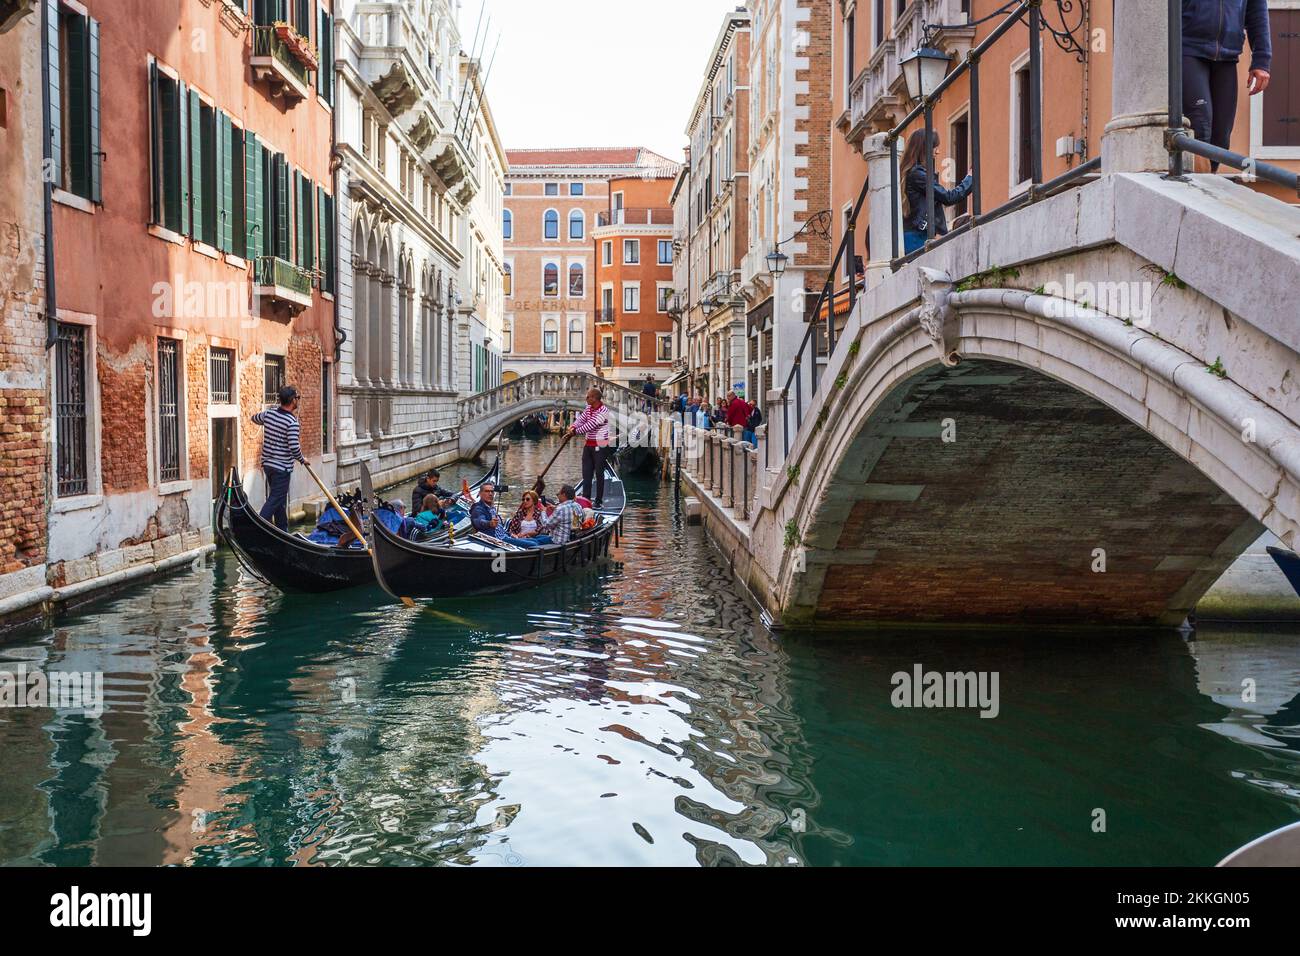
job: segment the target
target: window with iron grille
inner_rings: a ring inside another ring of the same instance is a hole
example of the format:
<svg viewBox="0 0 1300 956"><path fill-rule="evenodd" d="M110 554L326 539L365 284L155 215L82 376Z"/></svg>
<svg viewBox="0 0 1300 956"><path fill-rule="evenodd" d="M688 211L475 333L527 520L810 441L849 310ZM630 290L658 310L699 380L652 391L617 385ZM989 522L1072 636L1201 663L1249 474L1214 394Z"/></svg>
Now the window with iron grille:
<svg viewBox="0 0 1300 956"><path fill-rule="evenodd" d="M158 338L158 369L159 477L162 482L178 481L181 476L180 460L181 456L180 355L179 343L176 339Z"/></svg>
<svg viewBox="0 0 1300 956"><path fill-rule="evenodd" d="M279 393L285 382L285 357L267 355L264 359L264 403L279 405Z"/></svg>
<svg viewBox="0 0 1300 956"><path fill-rule="evenodd" d="M235 358L233 349L214 347L210 350L209 368L210 390L210 404L233 404Z"/></svg>
<svg viewBox="0 0 1300 956"><path fill-rule="evenodd" d="M87 409L87 365L86 356L87 336L86 327L58 322L55 377L56 387L57 495L62 496L88 494Z"/></svg>
<svg viewBox="0 0 1300 956"><path fill-rule="evenodd" d="M332 412L331 381L331 363L322 363L321 386L322 449L323 454L331 451Z"/></svg>

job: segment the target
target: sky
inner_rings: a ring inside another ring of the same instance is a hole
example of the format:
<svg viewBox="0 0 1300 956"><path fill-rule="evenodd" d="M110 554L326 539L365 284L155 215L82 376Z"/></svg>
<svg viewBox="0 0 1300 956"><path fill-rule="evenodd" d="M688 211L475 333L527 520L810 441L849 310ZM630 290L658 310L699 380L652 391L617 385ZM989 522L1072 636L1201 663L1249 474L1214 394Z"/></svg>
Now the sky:
<svg viewBox="0 0 1300 956"><path fill-rule="evenodd" d="M674 161L681 161L689 112L702 84L706 62L726 12L744 4L742 0L493 0L464 0L461 15L462 46L469 52L481 7L485 25L491 17L490 36L483 57L485 67L498 34L501 40L487 85L487 99L506 149L602 146L644 146Z"/></svg>

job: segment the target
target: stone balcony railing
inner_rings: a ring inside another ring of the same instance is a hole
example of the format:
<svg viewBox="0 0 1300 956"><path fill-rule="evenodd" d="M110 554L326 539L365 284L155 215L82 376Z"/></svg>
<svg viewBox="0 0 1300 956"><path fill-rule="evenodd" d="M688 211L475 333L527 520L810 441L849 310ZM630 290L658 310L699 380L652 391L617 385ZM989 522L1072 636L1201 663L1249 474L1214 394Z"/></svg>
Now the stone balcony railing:
<svg viewBox="0 0 1300 956"><path fill-rule="evenodd" d="M900 62L924 44L923 26L927 24L945 24L946 28L937 30L932 38L935 47L952 55L954 65L972 46L976 28L967 24L969 14L962 12L962 0L912 0L898 17L891 35L878 46L851 85L849 96L849 122L848 141L859 146L868 134L889 130L905 116L909 108Z"/></svg>

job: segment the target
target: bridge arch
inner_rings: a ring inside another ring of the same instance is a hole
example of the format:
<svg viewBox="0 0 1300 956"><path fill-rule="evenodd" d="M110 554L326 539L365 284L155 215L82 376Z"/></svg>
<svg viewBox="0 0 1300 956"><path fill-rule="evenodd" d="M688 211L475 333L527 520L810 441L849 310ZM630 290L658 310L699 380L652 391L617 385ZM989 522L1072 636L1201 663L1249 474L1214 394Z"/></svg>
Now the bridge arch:
<svg viewBox="0 0 1300 956"><path fill-rule="evenodd" d="M860 351L826 393L821 424L800 440L765 512L768 542L792 529L803 547L781 549L780 568L770 568L786 620L947 620L1057 624L1091 623L1176 624L1264 526L1294 548L1300 537L1300 429L1265 402L1153 334L1082 305L1017 289L952 292L941 313L925 303L859 334Z"/></svg>

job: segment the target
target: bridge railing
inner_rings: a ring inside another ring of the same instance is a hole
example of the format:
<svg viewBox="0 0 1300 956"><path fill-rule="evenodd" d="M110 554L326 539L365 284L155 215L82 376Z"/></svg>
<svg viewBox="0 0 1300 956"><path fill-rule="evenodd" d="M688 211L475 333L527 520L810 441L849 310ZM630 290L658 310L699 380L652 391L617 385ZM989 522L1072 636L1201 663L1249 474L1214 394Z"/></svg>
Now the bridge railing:
<svg viewBox="0 0 1300 956"><path fill-rule="evenodd" d="M724 508L731 509L737 520L748 522L756 512L760 478L760 454L756 444L742 440L743 430L740 426L705 429L683 423L674 417L671 446L680 468L694 480L697 485L717 499ZM760 440L767 426L759 426L756 439Z"/></svg>
<svg viewBox="0 0 1300 956"><path fill-rule="evenodd" d="M615 407L627 407L649 411L666 409L667 401L658 397L652 398L640 392L606 380L587 372L535 372L489 390L457 400L458 420L462 425L535 398L582 399L593 386L603 393L605 404Z"/></svg>

